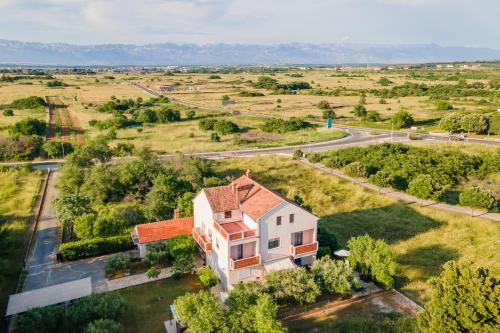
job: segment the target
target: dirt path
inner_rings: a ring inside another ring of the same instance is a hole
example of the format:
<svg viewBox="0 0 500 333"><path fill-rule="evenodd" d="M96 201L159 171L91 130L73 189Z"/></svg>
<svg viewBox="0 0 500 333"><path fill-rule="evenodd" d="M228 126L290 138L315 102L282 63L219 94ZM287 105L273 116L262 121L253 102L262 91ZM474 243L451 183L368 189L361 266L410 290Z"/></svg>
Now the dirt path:
<svg viewBox="0 0 500 333"><path fill-rule="evenodd" d="M49 126L47 138L50 141L55 141L59 139L64 142L71 142L73 133L75 134L76 140L76 144L80 145L84 143L84 131L75 115L69 110L59 97L50 96L46 96L49 110ZM60 136L58 138L58 126L57 128L58 118L60 121L60 128L59 132Z"/></svg>

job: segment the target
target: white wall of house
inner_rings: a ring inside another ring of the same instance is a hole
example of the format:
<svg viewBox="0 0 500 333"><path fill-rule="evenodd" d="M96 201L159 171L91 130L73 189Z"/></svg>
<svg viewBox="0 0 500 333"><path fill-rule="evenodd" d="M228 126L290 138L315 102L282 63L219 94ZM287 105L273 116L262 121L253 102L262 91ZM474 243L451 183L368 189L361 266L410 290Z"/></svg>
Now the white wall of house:
<svg viewBox="0 0 500 333"><path fill-rule="evenodd" d="M283 202L259 219L260 233L260 252L262 262L270 261L275 259L290 256L290 248L292 241L291 234L296 232L305 231L313 229L312 237L307 240L316 240L317 230L317 217L299 207L287 202ZM279 237L279 247L268 249L268 241ZM290 214L294 214L294 222L290 224ZM281 225L277 225L277 217L281 215Z"/></svg>

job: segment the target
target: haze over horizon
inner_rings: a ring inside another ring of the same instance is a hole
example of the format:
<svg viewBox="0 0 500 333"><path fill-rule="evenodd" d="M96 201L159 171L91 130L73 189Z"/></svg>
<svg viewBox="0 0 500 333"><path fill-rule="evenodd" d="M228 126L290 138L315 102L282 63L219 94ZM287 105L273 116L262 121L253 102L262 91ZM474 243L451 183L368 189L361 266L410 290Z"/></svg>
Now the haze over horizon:
<svg viewBox="0 0 500 333"><path fill-rule="evenodd" d="M480 0L473 2L462 0L316 0L305 2L293 0L255 1L233 0L147 0L142 1L122 0L32 0L28 1L0 0L0 39L47 43L63 43L83 45L108 44L136 44L140 45L157 43L196 44L234 43L263 45L289 43L311 43L315 44L344 43L400 45L435 43L444 46L461 46L500 49L500 25L496 16L500 11L500 2L493 0Z"/></svg>

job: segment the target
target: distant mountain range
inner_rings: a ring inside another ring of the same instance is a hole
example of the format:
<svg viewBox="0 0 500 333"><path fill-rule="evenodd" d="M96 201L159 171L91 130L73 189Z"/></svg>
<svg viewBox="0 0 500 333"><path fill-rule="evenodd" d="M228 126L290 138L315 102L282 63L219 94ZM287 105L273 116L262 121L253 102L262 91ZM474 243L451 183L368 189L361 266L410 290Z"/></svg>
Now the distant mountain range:
<svg viewBox="0 0 500 333"><path fill-rule="evenodd" d="M311 44L297 43L268 45L246 44L208 44L204 45L163 43L159 44L138 45L122 44L78 45L55 43L50 44L4 40L0 40L0 64L87 66L95 65L108 66L133 65L238 65L261 64L378 64L417 63L463 61L494 60L500 59L500 50L485 48L459 47L445 47L434 44L396 45L342 44Z"/></svg>

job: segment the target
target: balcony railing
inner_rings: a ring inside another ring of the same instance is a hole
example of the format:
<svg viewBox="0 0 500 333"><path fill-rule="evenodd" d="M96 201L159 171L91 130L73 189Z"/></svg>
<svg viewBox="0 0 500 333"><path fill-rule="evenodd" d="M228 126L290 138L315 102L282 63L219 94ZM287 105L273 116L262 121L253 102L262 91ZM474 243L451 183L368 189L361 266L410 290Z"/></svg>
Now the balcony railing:
<svg viewBox="0 0 500 333"><path fill-rule="evenodd" d="M315 252L318 250L318 244L317 242L313 242L313 243L306 244L297 246L291 245L290 248L291 255L294 256L301 255L306 253Z"/></svg>
<svg viewBox="0 0 500 333"><path fill-rule="evenodd" d="M212 251L212 244L210 240L205 236L199 228L193 228L192 230L192 234L193 238L198 244L205 252Z"/></svg>
<svg viewBox="0 0 500 333"><path fill-rule="evenodd" d="M219 224L215 222L213 224L214 229L225 239L228 241L232 241L239 240L256 236L256 229L250 230L240 231L232 233L227 232L222 228L220 224Z"/></svg>
<svg viewBox="0 0 500 333"><path fill-rule="evenodd" d="M230 268L231 270L243 268L261 264L260 263L260 256L258 255L254 256L240 259L230 259Z"/></svg>

